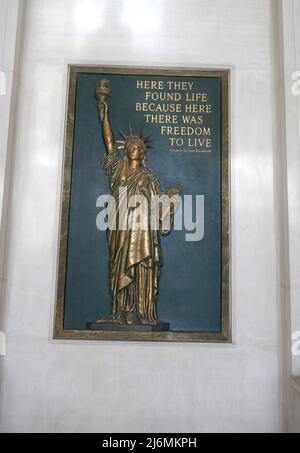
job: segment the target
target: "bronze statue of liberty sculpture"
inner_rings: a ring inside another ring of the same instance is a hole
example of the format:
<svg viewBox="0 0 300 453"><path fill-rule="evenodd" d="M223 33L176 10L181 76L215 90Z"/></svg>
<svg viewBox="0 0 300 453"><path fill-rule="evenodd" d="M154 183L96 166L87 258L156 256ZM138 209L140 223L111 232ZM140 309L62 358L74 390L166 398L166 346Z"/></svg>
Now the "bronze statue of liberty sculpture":
<svg viewBox="0 0 300 453"><path fill-rule="evenodd" d="M115 201L116 215L120 218L121 194L125 189L128 198L142 195L151 206L153 198L163 195L169 196L170 202L168 214L171 218L170 226L166 231L162 222L166 213L162 209L158 210L158 228L151 228L149 212L145 211L142 228L132 228L129 221L126 229L108 228L108 240L110 255L110 288L112 300L112 314L108 319L100 320L93 324L91 328L99 330L131 330L138 329L148 331L157 331L168 330L169 324L161 323L158 318L156 305L158 300L160 270L162 263L160 236L167 235L171 232L181 190L173 187L167 192L163 192L157 178L147 165L146 151L150 144L150 137L144 139L142 133L135 135L131 126L129 136L121 131L122 141L115 141L110 124L107 97L112 95L107 80L102 80L97 90L98 105L106 152L103 158L103 167L109 179L112 195ZM121 150L125 150L125 156L121 155Z"/></svg>

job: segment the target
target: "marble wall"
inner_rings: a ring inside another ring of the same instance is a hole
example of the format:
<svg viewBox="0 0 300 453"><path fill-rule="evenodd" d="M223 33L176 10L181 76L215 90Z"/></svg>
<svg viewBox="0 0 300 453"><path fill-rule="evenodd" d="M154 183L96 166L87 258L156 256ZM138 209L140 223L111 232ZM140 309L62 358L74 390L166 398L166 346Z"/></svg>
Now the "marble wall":
<svg viewBox="0 0 300 453"><path fill-rule="evenodd" d="M277 432L283 430L280 285L277 263L278 254L274 168L277 152L275 139L276 117L274 113L273 0L135 0L27 0L25 10L20 79L15 134L15 155L8 242L8 257L6 262L5 319L4 327L7 338L7 350L1 387L1 430L8 432L194 432ZM67 73L67 63L186 67L230 67L232 71L231 101L232 185L232 277L234 345L107 343L64 342L52 340L56 279Z"/></svg>
<svg viewBox="0 0 300 453"><path fill-rule="evenodd" d="M285 232L286 256L286 264L289 271L287 279L281 280L285 295L284 301L286 308L286 334L287 338L285 351L287 359L288 397L289 405L289 430L293 432L300 432L300 355L290 354L291 341L290 339L293 334L295 339L300 337L300 238L299 234L300 226L300 81L300 3L296 0L282 0L282 17L284 58L285 102L283 106L284 115L283 120L285 128L283 140L284 158L285 159L286 195L284 202L287 212Z"/></svg>

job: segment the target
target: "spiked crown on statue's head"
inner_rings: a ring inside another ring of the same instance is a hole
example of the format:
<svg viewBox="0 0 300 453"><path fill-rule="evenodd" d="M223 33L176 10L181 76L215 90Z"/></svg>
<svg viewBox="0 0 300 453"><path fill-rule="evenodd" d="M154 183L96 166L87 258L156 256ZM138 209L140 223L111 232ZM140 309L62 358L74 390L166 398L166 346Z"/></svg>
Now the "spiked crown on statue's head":
<svg viewBox="0 0 300 453"><path fill-rule="evenodd" d="M144 153L148 148L151 148L151 136L149 136L145 138L143 138L143 126L140 130L139 134L137 135L134 134L133 129L131 125L129 125L130 135L125 134L121 129L120 133L123 138L124 139L120 141L116 141L117 144L119 149L123 149L126 151L131 144L135 144L141 147Z"/></svg>

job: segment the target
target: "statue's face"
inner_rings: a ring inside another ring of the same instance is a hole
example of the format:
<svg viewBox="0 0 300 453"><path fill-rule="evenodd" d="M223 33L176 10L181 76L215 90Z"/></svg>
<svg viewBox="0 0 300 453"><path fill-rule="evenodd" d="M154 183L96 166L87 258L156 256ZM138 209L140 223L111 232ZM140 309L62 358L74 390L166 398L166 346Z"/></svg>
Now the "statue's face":
<svg viewBox="0 0 300 453"><path fill-rule="evenodd" d="M127 151L128 159L131 161L138 161L141 159L142 151L141 147L137 144L133 143L128 146Z"/></svg>

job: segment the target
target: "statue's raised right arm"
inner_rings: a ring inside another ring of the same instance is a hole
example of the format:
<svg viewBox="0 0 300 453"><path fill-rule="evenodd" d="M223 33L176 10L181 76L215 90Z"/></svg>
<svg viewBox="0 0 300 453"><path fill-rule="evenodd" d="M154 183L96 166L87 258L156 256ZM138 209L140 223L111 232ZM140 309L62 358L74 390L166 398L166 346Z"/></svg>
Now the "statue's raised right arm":
<svg viewBox="0 0 300 453"><path fill-rule="evenodd" d="M109 154L116 151L113 134L111 128L109 118L109 108L107 102L103 101L105 102L102 102L102 124L103 136L107 152ZM101 120L101 116L100 114L100 118Z"/></svg>
<svg viewBox="0 0 300 453"><path fill-rule="evenodd" d="M108 86L109 82L108 80L101 80L100 84L96 91L97 96L98 100L98 108L99 112L100 120L102 124L103 136L107 152L107 154L113 153L116 149L113 134L110 126L109 117L109 108L107 102L107 96L111 96L111 91Z"/></svg>
<svg viewBox="0 0 300 453"><path fill-rule="evenodd" d="M102 80L96 91L98 102L98 107L100 119L102 126L102 132L106 150L102 160L102 166L110 180L110 186L113 193L119 185L121 176L123 175L124 167L124 159L121 158L119 154L119 150L115 142L109 119L109 107L107 101L107 96L111 96L112 93L108 86L109 82L106 80Z"/></svg>

